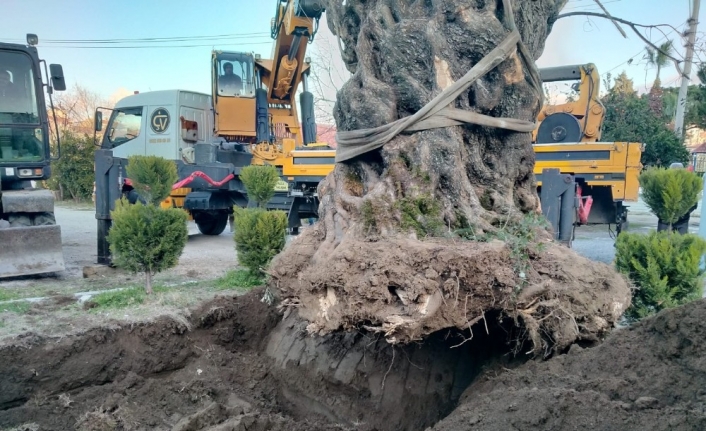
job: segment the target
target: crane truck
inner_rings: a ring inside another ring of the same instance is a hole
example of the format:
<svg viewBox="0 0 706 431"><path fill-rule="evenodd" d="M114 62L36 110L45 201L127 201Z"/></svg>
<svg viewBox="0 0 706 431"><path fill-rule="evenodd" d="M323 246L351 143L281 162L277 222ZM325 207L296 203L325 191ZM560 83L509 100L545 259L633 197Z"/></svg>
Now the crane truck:
<svg viewBox="0 0 706 431"><path fill-rule="evenodd" d="M605 109L599 99L600 77L594 63L540 69L540 77L544 83L574 81L572 88L579 94L577 98L558 105L548 104L542 107L537 119L537 126L532 136L535 161L534 173L540 195L543 184L544 169L558 169L560 173L572 176L577 185L575 214L571 236L575 225L615 224L617 236L627 227L628 202L637 202L639 190L639 176L642 166L640 162L644 144L635 142L605 142L601 140Z"/></svg>
<svg viewBox="0 0 706 431"><path fill-rule="evenodd" d="M268 209L280 209L288 213L290 231L294 233L301 224L301 219L318 216L317 184L334 168L335 149L317 141L313 94L309 90L310 59L306 55L307 47L314 36L324 9L318 0L278 0L271 30L274 45L272 58L266 59L255 53L214 50L211 56L211 95L182 90L170 90L135 94L122 99L113 108L96 157L96 216L98 220L98 263L110 263L110 255L106 237L111 224L110 213L116 199L123 196L136 198L124 170L130 155L157 155L176 161L179 178L170 195L161 205L184 208L204 235L218 235L223 232L234 205L243 207L250 204L239 176L243 166L268 164L276 167L280 175L273 199L268 204ZM96 131L102 131L102 112L100 107L96 112ZM301 87L298 108L296 96Z"/></svg>
<svg viewBox="0 0 706 431"><path fill-rule="evenodd" d="M65 269L62 248L60 226L56 224L54 212L54 197L50 190L34 188L33 183L46 180L51 176L50 164L53 159L50 146L50 126L44 94L46 88L56 128L56 117L51 96L54 91L64 91L66 87L61 65L51 64L48 69L45 61L39 59L36 47L39 38L33 34L27 34L27 44L0 43L0 278L16 277L36 274L60 272ZM57 157L60 153L59 133L56 129ZM47 79L45 84L42 74L42 65Z"/></svg>

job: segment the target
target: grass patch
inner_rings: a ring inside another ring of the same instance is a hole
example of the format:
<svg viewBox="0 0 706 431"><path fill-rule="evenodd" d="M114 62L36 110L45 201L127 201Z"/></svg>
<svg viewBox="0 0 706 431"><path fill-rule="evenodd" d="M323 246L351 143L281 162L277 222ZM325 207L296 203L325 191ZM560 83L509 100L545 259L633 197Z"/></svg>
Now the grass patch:
<svg viewBox="0 0 706 431"><path fill-rule="evenodd" d="M64 200L55 202L55 206L57 206L69 209L89 211L90 210L95 210L95 205L91 199L83 199L77 202L73 200L69 199Z"/></svg>
<svg viewBox="0 0 706 431"><path fill-rule="evenodd" d="M515 220L508 219L501 221L496 224L497 231L493 232L488 232L480 235L475 233L472 227L457 230L455 233L464 239L481 242L488 242L496 239L505 242L510 250L513 263L513 270L520 279L520 282L515 291L519 291L525 287L527 283L527 273L530 268L530 253L533 248L540 252L544 249L544 244L536 243L536 228L545 229L548 227L548 223L542 215L532 214L525 214L521 219Z"/></svg>
<svg viewBox="0 0 706 431"><path fill-rule="evenodd" d="M0 312L12 312L18 314L25 314L31 307L31 303L27 301L16 301L18 302L13 302L2 304L0 304Z"/></svg>
<svg viewBox="0 0 706 431"><path fill-rule="evenodd" d="M0 302L8 301L16 299L18 299L21 297L16 293L18 292L11 291L4 289L0 289Z"/></svg>
<svg viewBox="0 0 706 431"><path fill-rule="evenodd" d="M132 287L122 290L102 293L91 298L91 301L97 305L93 308L95 309L105 308L112 309L119 309L142 304L144 303L146 295L144 287Z"/></svg>
<svg viewBox="0 0 706 431"><path fill-rule="evenodd" d="M215 287L220 290L239 288L249 289L255 287L260 286L264 284L264 279L255 275L244 269L234 270L229 271L222 277L215 281Z"/></svg>

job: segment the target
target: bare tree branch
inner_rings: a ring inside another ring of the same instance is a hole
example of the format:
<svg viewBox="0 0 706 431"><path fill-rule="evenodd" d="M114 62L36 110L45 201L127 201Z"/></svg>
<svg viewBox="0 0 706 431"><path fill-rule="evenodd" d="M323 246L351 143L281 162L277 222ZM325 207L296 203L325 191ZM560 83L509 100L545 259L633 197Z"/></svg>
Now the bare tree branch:
<svg viewBox="0 0 706 431"><path fill-rule="evenodd" d="M615 23L616 21L628 26L649 46L661 53L674 62L675 67L680 75L685 76L680 66L681 61L682 61L663 51L643 35L641 33L638 29L638 27L645 28L651 28L668 27L680 33L674 26L668 24L646 25L636 23L623 19L600 13L592 12L568 12L570 13L561 14L556 18L558 19L574 16L588 16L602 18L611 20Z"/></svg>
<svg viewBox="0 0 706 431"><path fill-rule="evenodd" d="M600 0L594 0L603 11L610 19L621 34L624 38L627 38L627 34L625 32L613 18L608 11L601 2Z"/></svg>

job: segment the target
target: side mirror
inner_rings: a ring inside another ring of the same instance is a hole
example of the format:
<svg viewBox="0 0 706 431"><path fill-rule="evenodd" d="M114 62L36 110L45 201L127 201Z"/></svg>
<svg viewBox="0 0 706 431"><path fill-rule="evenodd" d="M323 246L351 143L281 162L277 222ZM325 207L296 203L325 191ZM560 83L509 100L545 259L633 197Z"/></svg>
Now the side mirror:
<svg viewBox="0 0 706 431"><path fill-rule="evenodd" d="M102 129L103 120L102 116L102 112L96 110L94 118L94 130L99 133Z"/></svg>
<svg viewBox="0 0 706 431"><path fill-rule="evenodd" d="M50 64L50 78L51 84L53 89L57 91L66 91L66 86L62 66L58 64Z"/></svg>

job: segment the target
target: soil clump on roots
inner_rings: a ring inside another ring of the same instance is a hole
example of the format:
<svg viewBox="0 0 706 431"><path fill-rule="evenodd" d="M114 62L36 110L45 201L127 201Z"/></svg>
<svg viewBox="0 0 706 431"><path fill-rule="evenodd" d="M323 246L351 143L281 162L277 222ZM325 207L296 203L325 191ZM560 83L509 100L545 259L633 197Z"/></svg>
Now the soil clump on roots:
<svg viewBox="0 0 706 431"><path fill-rule="evenodd" d="M193 311L189 320L163 316L151 323L95 328L78 335L49 339L32 334L6 341L0 349L0 430L31 430L378 430L563 430L567 429L680 430L703 429L706 425L706 369L705 365L706 304L704 300L666 311L633 326L614 331L602 344L589 348L572 345L568 352L547 360L527 360L530 341L514 356L509 341L519 336L514 322L495 312L465 331L445 330L433 333L420 343L392 346L379 334L364 331L331 333L324 336L307 335L306 322L292 313L282 316L261 301L262 288L240 297L216 299Z"/></svg>

